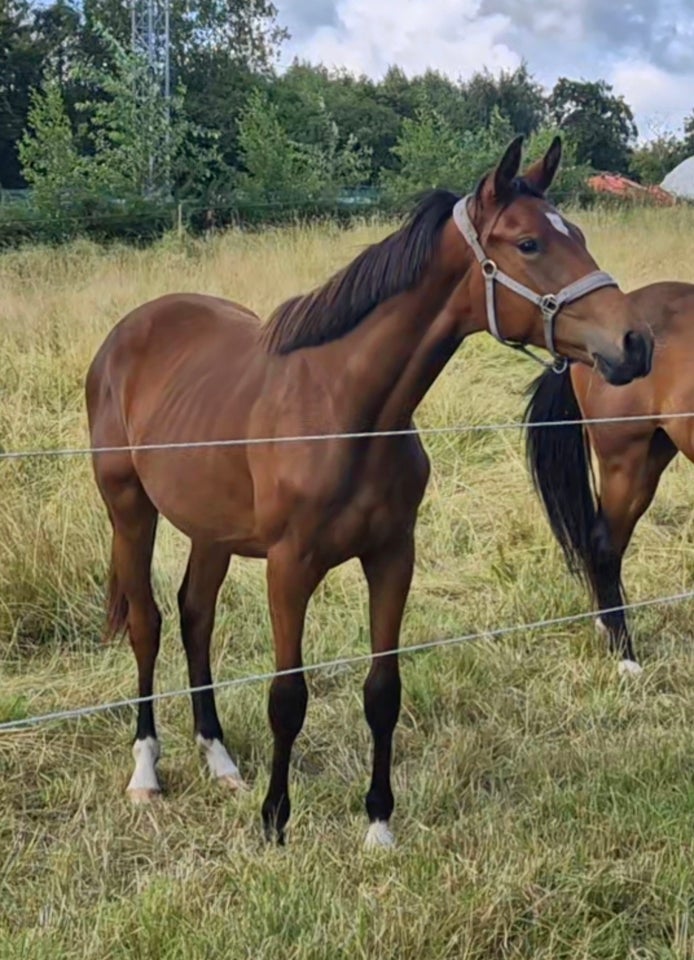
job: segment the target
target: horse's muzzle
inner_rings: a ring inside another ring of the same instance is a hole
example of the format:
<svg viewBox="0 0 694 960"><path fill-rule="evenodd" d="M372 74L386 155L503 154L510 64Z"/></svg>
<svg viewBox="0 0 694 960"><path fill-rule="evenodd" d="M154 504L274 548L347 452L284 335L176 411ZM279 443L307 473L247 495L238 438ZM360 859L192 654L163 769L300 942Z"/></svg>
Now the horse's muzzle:
<svg viewBox="0 0 694 960"><path fill-rule="evenodd" d="M632 331L628 331L624 338L622 359L616 360L597 353L595 359L600 373L608 383L615 386L628 384L635 379L647 376L651 369L653 353L653 335Z"/></svg>

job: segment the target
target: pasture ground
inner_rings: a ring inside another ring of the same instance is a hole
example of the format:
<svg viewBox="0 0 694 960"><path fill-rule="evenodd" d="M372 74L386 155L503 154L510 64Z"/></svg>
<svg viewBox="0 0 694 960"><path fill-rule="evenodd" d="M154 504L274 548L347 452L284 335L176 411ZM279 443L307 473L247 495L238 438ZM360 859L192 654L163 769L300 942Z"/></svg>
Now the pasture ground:
<svg viewBox="0 0 694 960"><path fill-rule="evenodd" d="M694 956L694 669L691 603L646 609L633 618L646 673L637 683L620 680L591 624L531 632L403 659L404 707L395 736L396 852L373 856L362 852L370 742L360 703L364 668L311 676L309 714L292 765L294 812L286 849L265 848L258 815L267 782L270 745L264 683L220 694L219 706L229 745L253 789L244 797L229 796L210 783L192 741L190 703L181 698L158 705L165 797L146 811L130 809L123 792L131 771L131 709L0 736L0 959L211 958L215 957L296 960L539 958L682 958ZM278 301L321 280L385 231L385 225L360 225L344 232L326 227L220 237L210 242L166 240L146 251L74 243L60 249L31 249L0 255L0 439L5 450L85 445L82 378L93 353L111 325L133 306L165 291L192 289L233 297L266 315ZM25 460L0 464L0 721L134 695L135 663L126 642L101 646L102 601L108 549L107 525L86 458ZM404 627L404 644L589 610L585 591L568 576L526 478L519 430L427 437L434 470L418 528L417 572ZM481 334L464 345L425 401L419 426L517 420L535 366ZM694 213L678 211L577 215L600 262L629 288L658 279L694 279ZM670 594L694 585L693 469L679 458L668 472L653 508L640 526L625 571L631 600ZM221 596L214 648L215 677L219 680L272 668L262 563L235 561ZM311 607L305 644L307 662L367 651L366 593L355 563L331 574ZM175 595L185 561L185 541L164 524L154 564L165 625L156 688L186 686L186 672L175 620Z"/></svg>

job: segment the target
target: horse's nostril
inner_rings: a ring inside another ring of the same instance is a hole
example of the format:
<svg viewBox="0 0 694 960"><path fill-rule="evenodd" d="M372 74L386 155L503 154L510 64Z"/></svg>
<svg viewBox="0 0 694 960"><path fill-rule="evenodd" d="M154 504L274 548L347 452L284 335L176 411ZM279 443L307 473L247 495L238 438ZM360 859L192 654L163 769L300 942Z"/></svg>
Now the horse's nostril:
<svg viewBox="0 0 694 960"><path fill-rule="evenodd" d="M653 342L651 337L634 331L629 331L625 334L624 341L624 346L625 360L632 364L637 376L646 376L650 371L652 358Z"/></svg>

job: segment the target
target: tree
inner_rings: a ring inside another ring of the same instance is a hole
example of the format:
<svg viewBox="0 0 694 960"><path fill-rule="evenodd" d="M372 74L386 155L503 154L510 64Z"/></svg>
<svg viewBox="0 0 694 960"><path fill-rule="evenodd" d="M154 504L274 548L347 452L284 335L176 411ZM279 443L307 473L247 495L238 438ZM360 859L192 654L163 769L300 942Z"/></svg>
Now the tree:
<svg viewBox="0 0 694 960"><path fill-rule="evenodd" d="M611 86L604 81L588 82L560 78L553 89L549 101L549 107L552 118L560 128L570 134L576 148L576 155L578 163L587 163L597 170L619 172L628 172L632 144L638 134L631 109L622 97L613 95Z"/></svg>
<svg viewBox="0 0 694 960"><path fill-rule="evenodd" d="M503 71L496 77L487 70L474 74L468 82L462 85L460 95L463 109L460 121L463 130L488 125L495 109L508 119L514 133L527 135L538 129L546 121L547 107L544 93L541 86L534 80L524 63L514 71Z"/></svg>
<svg viewBox="0 0 694 960"><path fill-rule="evenodd" d="M28 117L28 126L19 145L19 153L23 176L33 189L33 202L38 209L53 212L63 203L72 203L87 191L87 162L78 155L60 87L55 79L48 79L41 88L32 92Z"/></svg>
<svg viewBox="0 0 694 960"><path fill-rule="evenodd" d="M239 121L239 142L244 169L236 180L242 197L259 202L275 201L291 205L335 197L341 189L362 183L368 174L369 154L358 146L351 136L342 142L337 126L327 112L323 103L316 106L322 118L322 136L309 143L293 140L282 123L279 110L264 91L256 90L251 93Z"/></svg>
<svg viewBox="0 0 694 960"><path fill-rule="evenodd" d="M344 71L330 71L326 67L295 61L285 73L274 80L268 88L272 101L278 105L284 127L292 138L304 142L319 142L324 135L324 111L334 120L343 137L347 131L357 144L371 155L370 168L366 176L367 183L377 182L380 168L386 164L392 165L391 149L396 141L400 126L400 118L394 110L378 99L376 83L365 77L355 77Z"/></svg>
<svg viewBox="0 0 694 960"><path fill-rule="evenodd" d="M630 164L630 171L638 182L650 185L658 185L670 171L689 155L686 142L672 135L662 135L634 149L632 153Z"/></svg>
<svg viewBox="0 0 694 960"><path fill-rule="evenodd" d="M280 44L288 34L277 23L277 10L271 0L199 0L194 5L187 0L169 0L169 13L172 44L172 68L176 79L186 84L187 67L191 59L198 58L204 50L212 56L219 51L224 51L229 60L244 64L247 68L261 72L269 70L276 59ZM110 35L124 45L130 41L131 22L130 4L120 0L83 0L85 37L92 53L104 53L99 34L100 27L105 27Z"/></svg>
<svg viewBox="0 0 694 960"><path fill-rule="evenodd" d="M217 159L213 148L182 112L183 95L180 88L166 101L143 56L126 49L104 30L103 37L109 51L112 68L85 66L80 75L89 86L93 98L84 105L91 115L90 137L93 151L93 160L90 166L90 182L94 191L101 191L120 197L166 196L173 185L179 194L185 192L187 184L194 183L197 190L208 180L210 161Z"/></svg>
<svg viewBox="0 0 694 960"><path fill-rule="evenodd" d="M684 119L684 136L682 145L684 154L685 157L694 154L694 111Z"/></svg>
<svg viewBox="0 0 694 960"><path fill-rule="evenodd" d="M4 0L0 5L0 185L9 188L19 188L25 186L21 173L17 148L29 114L31 90L39 86L42 78L43 65L47 53L45 45L36 30L36 13L31 10L27 0Z"/></svg>
<svg viewBox="0 0 694 960"><path fill-rule="evenodd" d="M509 123L496 108L492 113L489 125L473 131L459 132L437 112L426 107L419 107L413 119L403 119L402 133L393 151L401 164L396 172L386 172L383 179L385 190L394 199L408 199L427 189L443 187L462 192L471 190L478 179L492 167L514 134Z"/></svg>

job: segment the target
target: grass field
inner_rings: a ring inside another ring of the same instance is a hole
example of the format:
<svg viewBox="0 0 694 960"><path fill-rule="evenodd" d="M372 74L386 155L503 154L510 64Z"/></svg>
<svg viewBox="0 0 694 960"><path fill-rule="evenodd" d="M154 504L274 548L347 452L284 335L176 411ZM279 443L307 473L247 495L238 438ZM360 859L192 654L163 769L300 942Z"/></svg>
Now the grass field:
<svg viewBox="0 0 694 960"><path fill-rule="evenodd" d="M398 958L694 958L694 662L691 645L692 605L644 609L633 620L646 672L638 682L622 682L590 623L411 656L403 661L404 700L394 762L396 852L373 856L362 851L370 742L360 703L364 669L311 675L309 714L292 766L294 810L286 849L264 847L258 813L267 782L270 746L264 683L219 694L220 712L232 752L253 788L246 797L231 797L209 782L191 738L192 721L188 699L166 700L157 711L164 752L160 767L166 794L148 810L132 810L123 793L130 774L134 713L128 709L0 737L0 958L273 958L311 960ZM87 444L81 385L90 358L111 325L132 306L166 291L188 289L230 296L265 314L279 301L325 277L386 229L371 225L344 231L321 228L220 237L208 243L168 240L145 252L77 243L58 250L25 250L0 256L0 442L6 450ZM100 644L108 527L86 457L0 463L0 721L135 695L135 665L127 643ZM588 597L566 573L526 478L519 431L428 437L433 473L418 529L418 565L402 637L405 644L588 610ZM480 335L464 345L425 400L419 426L517 420L536 366ZM577 216L600 262L630 288L655 279L694 279L694 216L686 211ZM694 584L693 469L679 458L668 472L653 508L638 529L625 570L631 600L673 593ZM262 562L234 562L221 597L214 650L217 680L272 668ZM355 564L331 574L311 607L304 648L308 662L367 651L365 590ZM186 542L164 524L154 564L165 627L157 677L159 691L187 684L174 613Z"/></svg>

